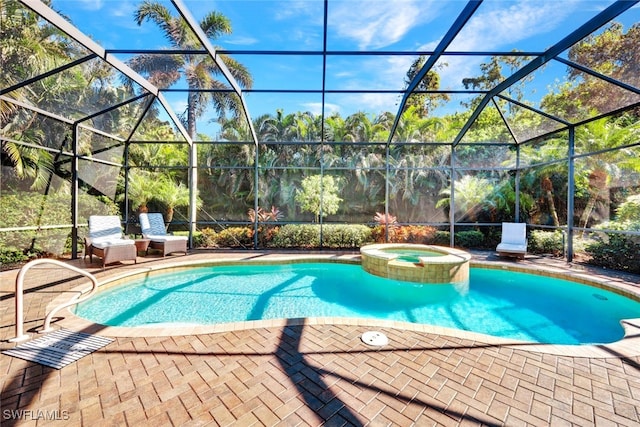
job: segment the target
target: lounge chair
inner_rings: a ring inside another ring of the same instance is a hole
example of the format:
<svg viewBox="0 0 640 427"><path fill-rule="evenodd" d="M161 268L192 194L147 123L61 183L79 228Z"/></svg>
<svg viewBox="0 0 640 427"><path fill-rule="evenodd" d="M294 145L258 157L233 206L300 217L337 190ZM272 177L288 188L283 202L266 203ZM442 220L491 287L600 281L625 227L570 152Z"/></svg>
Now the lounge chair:
<svg viewBox="0 0 640 427"><path fill-rule="evenodd" d="M89 217L89 230L88 235L85 239L85 257L90 256L90 262L93 262L93 254L102 259L102 264L103 270L107 264L126 260L133 260L137 263L137 254L134 240L124 238L119 216L105 216L93 215Z"/></svg>
<svg viewBox="0 0 640 427"><path fill-rule="evenodd" d="M170 253L179 252L183 252L187 255L187 244L188 238L185 236L175 236L167 233L163 217L161 213L140 213L139 218L140 224L143 237L150 240L149 248L159 250L163 252L163 257Z"/></svg>
<svg viewBox="0 0 640 427"><path fill-rule="evenodd" d="M502 238L496 249L496 250L500 256L509 256L524 259L527 251L526 223L514 223L502 222Z"/></svg>

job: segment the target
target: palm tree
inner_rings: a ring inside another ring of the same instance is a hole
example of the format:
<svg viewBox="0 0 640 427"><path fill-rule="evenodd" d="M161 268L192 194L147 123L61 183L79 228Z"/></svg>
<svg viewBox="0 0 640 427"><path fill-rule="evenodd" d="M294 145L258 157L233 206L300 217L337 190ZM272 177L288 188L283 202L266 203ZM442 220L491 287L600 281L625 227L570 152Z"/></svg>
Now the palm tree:
<svg viewBox="0 0 640 427"><path fill-rule="evenodd" d="M129 174L127 183L128 181L127 195L129 199L129 204L134 211L139 212L147 212L148 210L147 204L156 196L159 182L159 177L157 173L153 173L140 169L134 169Z"/></svg>
<svg viewBox="0 0 640 427"><path fill-rule="evenodd" d="M609 203L609 185L623 175L623 167L627 164L620 161L629 158L634 158L633 150L629 149L609 150L615 147L622 147L633 144L637 139L640 128L637 124L630 126L621 126L616 120L602 119L587 124L579 128L576 134L576 144L582 152L597 152L602 151L600 154L588 157L584 165L583 173L587 176L587 189L588 199L580 219L579 226L586 229L598 202ZM584 237L587 231L582 231Z"/></svg>
<svg viewBox="0 0 640 427"><path fill-rule="evenodd" d="M41 23L38 16L19 2L14 0L2 0L0 4L0 62L2 69L0 76L0 87L7 88L50 70L75 58L77 53L63 35L53 26ZM47 186L54 168L54 157L45 151L30 147L26 144L45 146L50 144L49 140L56 141L55 148L60 149L59 144L64 138L63 126L56 125L54 130L50 132L52 125L45 126L39 125L38 114L19 108L14 104L0 99L0 133L12 139L26 143L22 144L3 140L1 151L3 160L12 166L12 175L19 180L31 179L31 189L42 189ZM28 99L36 99L41 107L51 101L55 101L55 96L68 90L64 84L60 84L63 72L42 81L38 86L32 84L9 93L9 97L30 103ZM57 139L50 136L57 135Z"/></svg>
<svg viewBox="0 0 640 427"><path fill-rule="evenodd" d="M141 54L129 60L131 67L145 76L153 84L160 87L169 87L184 78L190 90L212 90L204 92L200 91L190 91L188 95L185 123L189 134L192 138L196 135L196 120L204 114L210 103L222 117L230 109L236 116L241 110L238 98L223 90L229 89L229 85L217 79L222 73L220 69L209 55L185 54ZM135 20L139 26L148 19L158 25L173 48L186 50L202 48L201 44L186 22L179 16L173 16L169 10L159 2L146 0L135 11ZM230 21L224 16L216 12L210 12L200 21L200 26L208 38L215 39L232 31ZM247 69L228 55L220 55L233 77L242 86L249 89L252 85L252 79Z"/></svg>
<svg viewBox="0 0 640 427"><path fill-rule="evenodd" d="M155 198L162 203L163 203L166 210L164 217L166 222L170 223L173 219L175 208L189 205L190 201L190 195L189 188L181 182L177 184L171 179L166 178L159 181L156 189L157 193ZM201 204L200 198L196 198L196 203L199 207Z"/></svg>
<svg viewBox="0 0 640 427"><path fill-rule="evenodd" d="M482 209L491 205L494 195L495 187L493 182L489 179L483 177L471 175L465 175L460 179L455 181L454 185L455 197L455 208L461 215L460 219L467 218L469 222L476 222L478 218L478 214ZM451 196L451 188L444 188L439 194L444 197L438 201L435 208L450 206Z"/></svg>

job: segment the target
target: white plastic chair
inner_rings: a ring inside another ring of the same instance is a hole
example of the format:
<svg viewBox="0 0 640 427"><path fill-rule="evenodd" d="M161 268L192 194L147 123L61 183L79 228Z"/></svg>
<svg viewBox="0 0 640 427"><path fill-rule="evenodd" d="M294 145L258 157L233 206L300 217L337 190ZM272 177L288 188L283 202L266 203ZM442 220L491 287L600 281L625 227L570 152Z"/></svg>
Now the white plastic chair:
<svg viewBox="0 0 640 427"><path fill-rule="evenodd" d="M496 250L500 256L510 256L524 259L527 251L527 246L528 242L526 236L526 223L518 223L502 222L502 238L496 249Z"/></svg>

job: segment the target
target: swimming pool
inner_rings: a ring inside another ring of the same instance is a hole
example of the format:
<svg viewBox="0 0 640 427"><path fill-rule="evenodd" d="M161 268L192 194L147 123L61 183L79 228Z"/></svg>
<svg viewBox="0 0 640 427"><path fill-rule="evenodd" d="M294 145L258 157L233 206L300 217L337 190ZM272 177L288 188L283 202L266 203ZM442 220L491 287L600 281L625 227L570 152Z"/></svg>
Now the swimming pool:
<svg viewBox="0 0 640 427"><path fill-rule="evenodd" d="M320 317L344 317L384 319L441 326L538 343L573 344L608 343L622 339L624 332L619 320L627 318L640 318L640 303L612 292L563 280L517 272L472 268L469 286L442 284L427 286L381 278L367 273L358 265L334 263L295 263L262 265L236 265L193 267L170 273L153 274L102 291L90 300L80 304L75 310L76 315L103 325L122 326L209 324L265 319Z"/></svg>

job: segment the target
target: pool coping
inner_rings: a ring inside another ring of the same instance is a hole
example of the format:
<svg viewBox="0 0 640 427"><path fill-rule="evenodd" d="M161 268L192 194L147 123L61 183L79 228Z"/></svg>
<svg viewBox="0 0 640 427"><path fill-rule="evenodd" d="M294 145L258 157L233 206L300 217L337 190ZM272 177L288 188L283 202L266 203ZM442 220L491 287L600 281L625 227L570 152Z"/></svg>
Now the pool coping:
<svg viewBox="0 0 640 427"><path fill-rule="evenodd" d="M626 335L619 341L607 344L585 345L572 345L540 344L491 336L485 334L438 326L397 321L361 318L339 317L316 317L292 319L275 319L237 322L209 325L161 325L134 327L118 327L101 325L79 317L67 308L58 312L55 326L113 337L163 337L208 334L259 328L282 327L288 325L321 325L336 324L375 328L390 328L441 335L474 341L479 344L504 346L540 353L574 357L604 358L611 357L640 357L640 319L623 319L622 324ZM251 264L257 265L312 262L360 264L360 255L299 255L284 254L266 259L235 259L176 261L158 265L133 268L125 272L117 271L100 279L100 286L112 286L132 276L195 266ZM514 263L499 263L488 261L471 260L471 267L523 272L568 280L618 293L640 302L640 288L616 279L594 275L586 271L571 271L561 268L535 265L531 266ZM90 288L87 283L77 286L53 299L47 306L47 312L61 304L79 297Z"/></svg>

